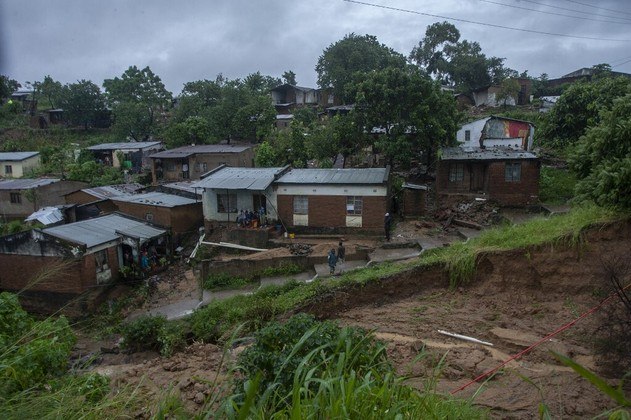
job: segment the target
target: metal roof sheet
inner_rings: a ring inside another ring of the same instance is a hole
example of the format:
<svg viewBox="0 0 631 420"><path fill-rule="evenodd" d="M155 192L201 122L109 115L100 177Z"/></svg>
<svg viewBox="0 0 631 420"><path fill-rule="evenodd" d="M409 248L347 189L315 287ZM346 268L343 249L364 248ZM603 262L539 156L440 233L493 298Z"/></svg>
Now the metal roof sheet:
<svg viewBox="0 0 631 420"><path fill-rule="evenodd" d="M23 152L4 152L0 153L0 161L21 161L34 156L39 155L39 152L35 151L25 151Z"/></svg>
<svg viewBox="0 0 631 420"><path fill-rule="evenodd" d="M105 186L82 189L81 191L100 199L108 199L114 197L124 196L133 194L144 187L142 184L136 183L130 183L128 184L122 184Z"/></svg>
<svg viewBox="0 0 631 420"><path fill-rule="evenodd" d="M104 143L88 147L87 150L97 151L102 150L127 150L144 149L163 144L159 141L151 141L149 142L126 142L108 143Z"/></svg>
<svg viewBox="0 0 631 420"><path fill-rule="evenodd" d="M175 189L199 195L201 194L201 189L196 189L194 185L198 181L180 181L178 182L169 183L165 184L162 184L163 187Z"/></svg>
<svg viewBox="0 0 631 420"><path fill-rule="evenodd" d="M64 216L62 210L57 207L44 207L33 213L24 220L27 221L34 221L36 220L45 225L51 225L60 222L64 220Z"/></svg>
<svg viewBox="0 0 631 420"><path fill-rule="evenodd" d="M250 146L227 145L219 144L207 145L184 146L179 148L167 150L150 155L151 158L174 158L185 157L197 154L213 154L232 153L240 153L251 148Z"/></svg>
<svg viewBox="0 0 631 420"><path fill-rule="evenodd" d="M174 207L193 204L197 202L196 200L172 194L160 192L147 192L149 193L121 196L112 198L112 201L116 201L139 204L144 204L162 207Z"/></svg>
<svg viewBox="0 0 631 420"><path fill-rule="evenodd" d="M83 244L89 248L120 239L121 235L144 239L154 238L163 235L166 231L149 225L143 222L135 220L116 214L111 214L102 217L91 219L69 224L42 229L45 233L73 243Z"/></svg>
<svg viewBox="0 0 631 420"><path fill-rule="evenodd" d="M60 179L54 178L50 178L28 179L23 178L19 179L12 179L0 180L0 190L22 190L35 188L55 183L60 181Z"/></svg>
<svg viewBox="0 0 631 420"><path fill-rule="evenodd" d="M537 159L538 157L533 153L522 150L513 149L506 147L497 147L481 149L482 148L471 148L454 147L450 148L443 148L442 151L441 160L496 160L519 159Z"/></svg>
<svg viewBox="0 0 631 420"><path fill-rule="evenodd" d="M203 179L192 185L194 186L209 189L240 190L253 190L262 191L266 189L285 168L284 167L266 168L241 168L225 167L212 173Z"/></svg>
<svg viewBox="0 0 631 420"><path fill-rule="evenodd" d="M388 178L388 168L349 168L347 169L293 169L282 176L277 181L277 183L284 184L294 183L303 184L383 184Z"/></svg>

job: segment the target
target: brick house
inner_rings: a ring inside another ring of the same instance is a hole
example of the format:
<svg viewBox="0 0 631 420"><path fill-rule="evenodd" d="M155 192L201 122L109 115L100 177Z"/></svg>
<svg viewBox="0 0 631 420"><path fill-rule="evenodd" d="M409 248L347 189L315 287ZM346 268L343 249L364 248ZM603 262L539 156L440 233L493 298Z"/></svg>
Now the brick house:
<svg viewBox="0 0 631 420"><path fill-rule="evenodd" d="M501 147L484 149L480 148L465 148L455 147L442 149L442 153L439 159L436 177L436 189L439 201L445 203L465 197L482 197L494 200L504 206L524 206L538 202L540 162L537 156L530 152Z"/></svg>
<svg viewBox="0 0 631 420"><path fill-rule="evenodd" d="M30 151L26 152L4 152L0 153L0 173L2 177L11 178L21 178L31 170L35 169L40 166L40 153L35 151Z"/></svg>
<svg viewBox="0 0 631 420"><path fill-rule="evenodd" d="M111 200L118 212L151 222L157 225L170 228L175 241L179 240L182 234L195 231L203 224L203 210L201 200L193 199L177 195L169 194L161 192L150 192L140 194L112 197Z"/></svg>
<svg viewBox="0 0 631 420"><path fill-rule="evenodd" d="M165 148L161 141L147 141L145 142L129 142L107 143L100 144L89 147L86 149L94 153L96 161L117 168L122 167L130 169L134 172L139 172L144 169L149 168L151 163L148 156Z"/></svg>
<svg viewBox="0 0 631 420"><path fill-rule="evenodd" d="M64 195L72 191L85 187L87 184L83 182L63 180L52 178L28 179L14 179L0 180L0 215L6 220L19 219L23 219L42 207L53 206L65 203Z"/></svg>
<svg viewBox="0 0 631 420"><path fill-rule="evenodd" d="M389 209L390 192L389 187L389 168L354 168L350 169L293 169L284 174L274 182L279 217L287 227L300 230L307 228L312 229L333 229L358 228L374 230L382 229L384 216Z"/></svg>
<svg viewBox="0 0 631 420"><path fill-rule="evenodd" d="M144 188L143 184L135 183L130 183L126 184L120 184L81 189L67 194L64 197L66 203L76 205L75 212L77 220L85 220L99 215L108 214L116 211L118 207L110 200L115 197L132 195Z"/></svg>
<svg viewBox="0 0 631 420"><path fill-rule="evenodd" d="M191 145L159 152L151 155L152 178L154 185L158 183L180 181L190 179L195 180L200 179L202 175L224 164L235 167L254 167L254 149L250 146L228 145L218 144L216 145Z"/></svg>
<svg viewBox="0 0 631 420"><path fill-rule="evenodd" d="M94 307L99 295L118 278L121 266L139 262L141 250L153 245L162 254L170 254L170 245L167 231L119 214L113 214L97 218L43 229L36 229L11 235L0 237L0 289L14 292L21 291L20 296L27 308L41 312L49 313L64 307L74 314L81 314Z"/></svg>

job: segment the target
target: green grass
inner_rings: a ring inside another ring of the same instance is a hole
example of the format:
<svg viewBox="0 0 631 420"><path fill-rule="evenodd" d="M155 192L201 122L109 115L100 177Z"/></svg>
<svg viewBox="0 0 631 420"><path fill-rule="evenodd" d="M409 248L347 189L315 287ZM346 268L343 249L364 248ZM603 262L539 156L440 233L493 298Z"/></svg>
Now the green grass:
<svg viewBox="0 0 631 420"><path fill-rule="evenodd" d="M577 180L574 174L570 170L543 166L541 169L540 178L540 187L539 198L543 203L552 204L562 204L567 202L574 197L574 190Z"/></svg>

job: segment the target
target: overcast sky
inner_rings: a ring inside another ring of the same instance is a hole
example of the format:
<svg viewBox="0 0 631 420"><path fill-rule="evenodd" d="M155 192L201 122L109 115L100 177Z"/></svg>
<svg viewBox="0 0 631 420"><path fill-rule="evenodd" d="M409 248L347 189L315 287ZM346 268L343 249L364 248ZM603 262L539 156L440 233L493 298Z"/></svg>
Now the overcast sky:
<svg viewBox="0 0 631 420"><path fill-rule="evenodd" d="M184 82L202 79L213 79L220 73L229 78L239 78L256 71L278 77L286 70L294 70L299 85L316 87L315 65L323 49L350 33L375 35L379 41L407 56L422 37L428 25L446 19L418 14L423 13L529 30L603 39L593 40L529 33L452 20L466 40L479 41L486 56L504 57L506 66L537 76L544 72L555 78L579 68L605 62L614 65L614 70L631 73L631 0L537 0L369 0L365 2L404 10L395 10L337 0L211 0L1 0L0 5L0 72L21 82L41 80L47 74L64 83L86 78L100 85L104 79L119 76L131 65L150 66L173 94L179 94ZM581 19L559 15L573 15Z"/></svg>

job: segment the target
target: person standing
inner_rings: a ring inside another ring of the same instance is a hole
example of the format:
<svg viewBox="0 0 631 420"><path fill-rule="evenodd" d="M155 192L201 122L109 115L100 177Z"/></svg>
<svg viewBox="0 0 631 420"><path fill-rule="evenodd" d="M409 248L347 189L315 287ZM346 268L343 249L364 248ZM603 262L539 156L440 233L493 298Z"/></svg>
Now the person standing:
<svg viewBox="0 0 631 420"><path fill-rule="evenodd" d="M337 258L334 249L331 249L328 254L328 258L327 259L330 271L330 274L332 275L334 274L335 268L337 262Z"/></svg>
<svg viewBox="0 0 631 420"><path fill-rule="evenodd" d="M392 221L392 217L391 217L390 213L386 213L384 219L384 223L385 235L386 241L390 241L390 233Z"/></svg>
<svg viewBox="0 0 631 420"><path fill-rule="evenodd" d="M339 269L341 274L343 270L343 264L345 260L345 248L342 241L340 239L337 251L337 259L339 263L340 268Z"/></svg>

